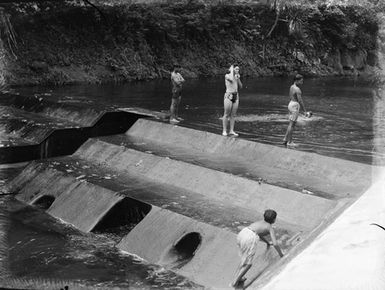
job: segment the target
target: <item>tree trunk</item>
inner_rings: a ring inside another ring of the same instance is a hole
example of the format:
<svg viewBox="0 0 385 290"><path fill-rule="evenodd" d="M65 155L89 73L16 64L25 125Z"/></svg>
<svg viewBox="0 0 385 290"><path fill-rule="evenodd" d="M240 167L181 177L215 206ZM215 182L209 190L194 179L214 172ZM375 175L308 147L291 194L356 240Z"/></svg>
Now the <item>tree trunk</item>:
<svg viewBox="0 0 385 290"><path fill-rule="evenodd" d="M277 0L275 0L274 5L274 9L276 12L276 17L273 25L267 35L266 38L269 38L274 30L278 22L280 13L279 5L277 5Z"/></svg>

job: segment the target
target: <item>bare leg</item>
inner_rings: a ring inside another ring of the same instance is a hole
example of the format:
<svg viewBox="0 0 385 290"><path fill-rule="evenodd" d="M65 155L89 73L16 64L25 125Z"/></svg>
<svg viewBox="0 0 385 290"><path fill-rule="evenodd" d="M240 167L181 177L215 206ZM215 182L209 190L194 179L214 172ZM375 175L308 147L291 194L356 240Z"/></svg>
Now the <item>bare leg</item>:
<svg viewBox="0 0 385 290"><path fill-rule="evenodd" d="M179 116L179 105L181 101L181 96L180 96L176 99L175 112L175 117L178 118Z"/></svg>
<svg viewBox="0 0 385 290"><path fill-rule="evenodd" d="M289 136L288 143L291 143L292 142L292 138L296 123L295 121L292 121L292 129Z"/></svg>
<svg viewBox="0 0 385 290"><path fill-rule="evenodd" d="M290 143L292 140L292 134L294 130L295 124L295 122L290 120L290 122L287 129L285 136L283 140L285 144Z"/></svg>
<svg viewBox="0 0 385 290"><path fill-rule="evenodd" d="M223 133L226 133L227 135L227 130L228 116L225 114L223 117L222 121L223 129Z"/></svg>
<svg viewBox="0 0 385 290"><path fill-rule="evenodd" d="M170 111L170 120L175 119L176 117L176 104L177 100L176 98L172 98L171 102Z"/></svg>
<svg viewBox="0 0 385 290"><path fill-rule="evenodd" d="M227 134L227 130L228 120L230 116L231 111L232 103L228 98L225 98L224 101L224 113L222 121L223 127L223 135Z"/></svg>
<svg viewBox="0 0 385 290"><path fill-rule="evenodd" d="M222 120L223 130L223 135L226 135L227 133L227 132L228 116L226 115L224 115Z"/></svg>
<svg viewBox="0 0 385 290"><path fill-rule="evenodd" d="M230 134L237 134L234 132L235 118L237 111L239 103L239 100L236 101L236 102L232 104L232 106L230 114Z"/></svg>
<svg viewBox="0 0 385 290"><path fill-rule="evenodd" d="M236 273L236 277L233 283L232 284L233 287L236 287L239 282L240 281L241 281L243 277L251 267L253 265L249 264L241 264L238 268L237 272Z"/></svg>

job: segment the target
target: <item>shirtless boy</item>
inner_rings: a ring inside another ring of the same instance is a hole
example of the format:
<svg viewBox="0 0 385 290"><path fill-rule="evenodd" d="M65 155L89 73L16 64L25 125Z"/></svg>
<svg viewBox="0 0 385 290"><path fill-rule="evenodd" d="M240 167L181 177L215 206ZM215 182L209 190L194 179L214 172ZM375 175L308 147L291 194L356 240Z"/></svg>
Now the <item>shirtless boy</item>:
<svg viewBox="0 0 385 290"><path fill-rule="evenodd" d="M234 131L235 119L239 103L239 89L241 89L243 85L240 79L239 66L235 65L230 65L229 73L225 75L225 81L226 91L224 95L224 113L222 122L223 128L222 136L226 136L231 135L235 137L239 135ZM229 133L227 133L227 128L229 122L230 124Z"/></svg>
<svg viewBox="0 0 385 290"><path fill-rule="evenodd" d="M241 261L237 269L234 282L232 284L233 287L240 287L240 284L243 284L246 279L243 278L247 271L251 268L253 259L256 251L256 245L259 240L261 240L267 244L268 246L273 245L276 250L281 257L283 257L283 254L278 244L277 243L274 230L272 226L275 223L277 214L274 210L269 209L264 212L264 220L257 221L253 223L247 227L243 228L239 233L237 237L237 244L240 251ZM268 242L264 236L270 235L272 243Z"/></svg>
<svg viewBox="0 0 385 290"><path fill-rule="evenodd" d="M303 75L297 74L294 79L294 83L290 88L289 94L290 100L288 107L289 113L289 124L285 135L283 141L284 147L291 146L296 146L292 141L292 136L299 114L300 109L301 107L307 117L306 109L304 103L302 99L302 92L299 86L303 84Z"/></svg>
<svg viewBox="0 0 385 290"><path fill-rule="evenodd" d="M170 123L176 123L180 122L181 118L179 118L178 113L179 106L181 99L182 90L182 86L185 81L181 74L180 73L180 65L176 64L175 64L172 72L171 73L172 95L172 97L170 109Z"/></svg>

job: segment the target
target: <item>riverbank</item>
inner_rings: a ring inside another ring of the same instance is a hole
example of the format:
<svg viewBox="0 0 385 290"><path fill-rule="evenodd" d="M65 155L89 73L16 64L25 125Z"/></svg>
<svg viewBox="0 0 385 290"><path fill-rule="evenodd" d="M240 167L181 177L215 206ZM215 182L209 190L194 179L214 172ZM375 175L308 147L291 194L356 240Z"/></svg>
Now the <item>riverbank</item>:
<svg viewBox="0 0 385 290"><path fill-rule="evenodd" d="M8 50L4 72L7 85L58 85L80 83L124 82L136 80L146 80L169 77L168 72L176 61L183 67L183 75L188 78L206 77L223 75L229 63L239 63L243 76L275 76L290 75L296 72L311 76L371 74L376 66L376 44L377 26L375 9L355 6L330 6L292 5L279 8L278 22L274 25L278 10L268 5L219 3L208 5L197 2L185 3L132 4L112 6L100 5L99 11L89 6L74 6L58 3L49 3L8 9L18 43L13 56Z"/></svg>

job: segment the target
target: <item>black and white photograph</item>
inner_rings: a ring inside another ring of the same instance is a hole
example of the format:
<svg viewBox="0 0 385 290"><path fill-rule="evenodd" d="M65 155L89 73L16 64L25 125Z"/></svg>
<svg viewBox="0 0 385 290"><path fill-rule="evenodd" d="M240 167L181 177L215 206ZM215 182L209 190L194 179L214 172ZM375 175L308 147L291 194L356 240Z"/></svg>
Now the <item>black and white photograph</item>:
<svg viewBox="0 0 385 290"><path fill-rule="evenodd" d="M73 290L78 289L185 290L209 289L292 290L385 290L385 0L0 0L0 289Z"/></svg>

